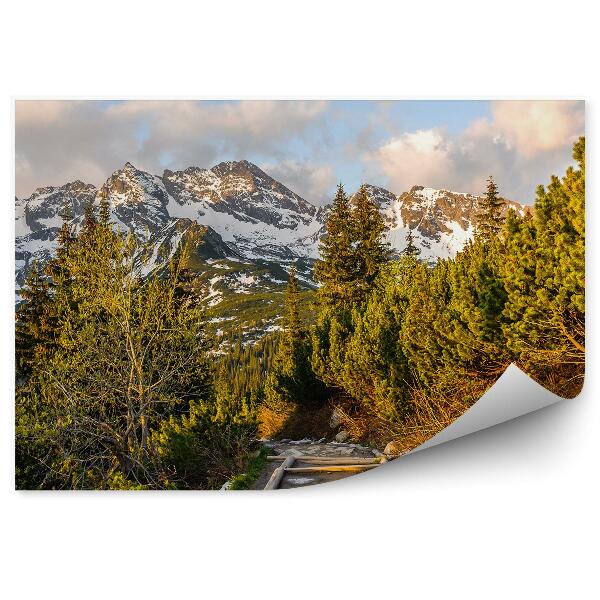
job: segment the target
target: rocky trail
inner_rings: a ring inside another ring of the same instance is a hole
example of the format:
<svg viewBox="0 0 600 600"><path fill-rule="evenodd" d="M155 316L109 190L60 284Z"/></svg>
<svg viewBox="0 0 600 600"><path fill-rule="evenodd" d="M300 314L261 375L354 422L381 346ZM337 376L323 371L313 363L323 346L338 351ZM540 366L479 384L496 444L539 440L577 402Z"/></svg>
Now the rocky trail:
<svg viewBox="0 0 600 600"><path fill-rule="evenodd" d="M296 441L286 439L278 441L266 440L262 443L269 449L269 458L262 472L251 487L251 489L288 489L335 481L378 466L387 461L386 456L377 450L349 443L317 441L306 439Z"/></svg>

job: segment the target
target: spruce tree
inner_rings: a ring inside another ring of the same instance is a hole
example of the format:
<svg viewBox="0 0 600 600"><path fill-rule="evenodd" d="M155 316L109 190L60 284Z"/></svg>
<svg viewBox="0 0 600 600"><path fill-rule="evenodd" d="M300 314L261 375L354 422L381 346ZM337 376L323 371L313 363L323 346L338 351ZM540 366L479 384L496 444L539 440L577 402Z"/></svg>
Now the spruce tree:
<svg viewBox="0 0 600 600"><path fill-rule="evenodd" d="M377 206L366 190L365 186L361 186L354 198L354 205L351 214L352 239L354 251L355 274L350 287L353 303L360 303L364 302L376 279L382 267L390 259L390 251L389 244L384 241L385 224Z"/></svg>
<svg viewBox="0 0 600 600"><path fill-rule="evenodd" d="M304 335L300 319L299 310L299 300L300 296L295 266L292 266L289 271L288 280L284 304L285 304L285 333L287 340L290 345L296 345L302 342Z"/></svg>
<svg viewBox="0 0 600 600"><path fill-rule="evenodd" d="M92 236L95 229L98 224L98 220L95 207L92 200L86 206L84 210L84 216L82 224L82 231L83 235L87 235Z"/></svg>
<svg viewBox="0 0 600 600"><path fill-rule="evenodd" d="M17 378L23 379L30 375L36 365L42 364L55 347L57 331L55 313L48 280L38 263L34 262L20 292L21 301L16 311L15 336L16 368Z"/></svg>
<svg viewBox="0 0 600 600"><path fill-rule="evenodd" d="M476 229L477 235L484 240L488 240L493 238L499 234L502 228L504 220L502 214L505 202L499 195L497 186L491 175L487 181L487 189L485 195L478 200L478 209Z"/></svg>
<svg viewBox="0 0 600 600"><path fill-rule="evenodd" d="M273 366L268 375L265 386L265 404L271 411L289 415L294 411L294 407L300 405L318 405L322 400L324 392L323 386L316 378L311 365L310 358L312 352L311 339L299 318L299 292L298 283L294 268L290 269L285 302L286 311L285 318L285 329L280 338L276 354L273 360Z"/></svg>
<svg viewBox="0 0 600 600"><path fill-rule="evenodd" d="M421 250L414 244L414 240L411 229L409 229L406 238L407 243L402 253L405 256L415 258L421 254Z"/></svg>
<svg viewBox="0 0 600 600"><path fill-rule="evenodd" d="M356 278L356 269L352 236L351 212L348 198L340 182L326 222L326 234L320 239L319 250L320 257L315 264L314 271L315 280L319 283L318 298L322 305L339 306L349 306L348 286Z"/></svg>
<svg viewBox="0 0 600 600"><path fill-rule="evenodd" d="M326 280L317 294L319 309L315 326L312 333L312 367L317 376L329 386L340 387L344 366L346 347L352 331L352 311L362 310L380 272L390 257L389 245L384 241L385 226L377 205L370 197L365 187L361 186L350 206L345 195L341 198L344 218L343 241L343 252L337 252L339 246L334 248L330 245L321 248L329 251L319 265L322 272L336 275ZM330 214L332 229L337 228L340 222L340 198ZM337 295L331 295L332 282L336 287Z"/></svg>
<svg viewBox="0 0 600 600"><path fill-rule="evenodd" d="M107 195L103 195L100 200L99 208L99 212L98 219L100 224L104 226L108 226L110 222L110 207Z"/></svg>
<svg viewBox="0 0 600 600"><path fill-rule="evenodd" d="M69 267L69 252L76 239L72 222L73 215L70 206L67 202L61 211L62 224L57 237L57 246L54 257L42 268L37 262L33 263L21 292L22 301L17 308L15 329L16 341L16 368L17 376L22 378L31 374L37 364L42 364L56 348L56 340L58 335L59 307L55 299L55 290L59 285L65 294L71 279Z"/></svg>

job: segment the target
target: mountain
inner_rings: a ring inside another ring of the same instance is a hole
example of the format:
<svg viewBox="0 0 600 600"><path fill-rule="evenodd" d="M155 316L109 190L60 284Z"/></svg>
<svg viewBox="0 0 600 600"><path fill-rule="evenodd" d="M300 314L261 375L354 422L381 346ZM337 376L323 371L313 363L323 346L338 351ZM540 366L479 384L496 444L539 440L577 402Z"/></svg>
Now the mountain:
<svg viewBox="0 0 600 600"><path fill-rule="evenodd" d="M129 161L123 168L113 173L97 192L95 202L99 203L100 199L108 199L113 221L123 230L132 231L139 240L147 241L169 222L171 218L167 209L169 197L162 180L158 177L137 169Z"/></svg>
<svg viewBox="0 0 600 600"><path fill-rule="evenodd" d="M257 166L247 161L221 163L209 170L192 167L179 172L165 171L162 180L170 197L168 211L171 216L191 218L210 226L221 235L223 239L247 258L290 260L298 256L317 258L316 243L324 221L323 217L324 211L311 204L266 174Z"/></svg>
<svg viewBox="0 0 600 600"><path fill-rule="evenodd" d="M414 242L421 250L420 259L433 263L439 258L453 258L473 236L479 197L468 193L461 193L418 186L414 186L408 191L397 196L384 188L366 184L365 187L368 194L378 205L387 227L387 239L396 252L402 251L406 245L406 238L408 231L412 231ZM506 200L505 212L512 208L521 216L531 208L513 201Z"/></svg>
<svg viewBox="0 0 600 600"><path fill-rule="evenodd" d="M27 199L15 199L15 254L16 284L17 290L22 286L32 261L37 258L43 264L51 257L55 247L55 242L62 223L62 215L66 212L82 216L86 205L95 200L97 189L92 185L76 181L59 187L47 187L39 188Z"/></svg>
<svg viewBox="0 0 600 600"><path fill-rule="evenodd" d="M140 260L142 276L163 267L185 239L192 245L191 262L199 284L205 287L209 309L214 311L227 305L234 315L248 314L248 321L273 324L273 316L279 314L287 269L294 262L304 288L313 288L312 267L318 255L318 242L323 233L328 208L313 205L248 161L221 162L210 169L191 167L181 171L166 170L162 176L152 175L128 163L111 175L100 188L77 181L57 187L38 188L28 199L16 199L16 272L17 294L34 259L45 263L52 254L65 210L71 214L76 225L81 223L86 205L107 199L115 226L134 235L144 243L144 261ZM409 228L421 252L421 259L428 261L454 256L472 236L478 196L417 186L399 195L377 186L366 185L367 192L377 203L388 227L387 237L397 254L404 249ZM529 208L509 200L508 205L522 214ZM248 295L258 294L251 303ZM255 309L260 299L261 309Z"/></svg>

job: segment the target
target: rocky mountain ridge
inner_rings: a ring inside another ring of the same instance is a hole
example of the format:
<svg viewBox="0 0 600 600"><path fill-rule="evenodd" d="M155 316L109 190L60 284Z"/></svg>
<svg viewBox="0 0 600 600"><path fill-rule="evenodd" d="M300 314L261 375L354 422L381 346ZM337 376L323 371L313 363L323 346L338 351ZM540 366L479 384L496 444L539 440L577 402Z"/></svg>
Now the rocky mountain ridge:
<svg viewBox="0 0 600 600"><path fill-rule="evenodd" d="M17 289L22 285L33 260L46 262L54 252L56 238L65 212L70 213L76 223L81 220L86 206L91 202L98 205L103 198L108 200L115 226L134 235L155 250L143 271L149 273L163 265L176 250L187 232L191 231L206 247L202 254L208 251L211 258L226 258L264 266L270 263L284 268L293 262L297 264L305 283L310 285L312 263L318 256L318 242L324 231L327 207L317 206L304 199L251 163L245 160L220 163L210 169L190 167L182 171L165 170L162 176L152 175L128 163L112 174L100 188L78 181L55 187L38 188L28 199L16 199L16 275ZM377 203L388 227L387 238L394 250L399 253L405 246L407 233L411 229L416 244L421 248L421 258L430 261L454 256L472 236L478 197L473 195L416 186L398 196L383 188L366 184L366 190ZM510 201L508 205L522 214L529 208Z"/></svg>

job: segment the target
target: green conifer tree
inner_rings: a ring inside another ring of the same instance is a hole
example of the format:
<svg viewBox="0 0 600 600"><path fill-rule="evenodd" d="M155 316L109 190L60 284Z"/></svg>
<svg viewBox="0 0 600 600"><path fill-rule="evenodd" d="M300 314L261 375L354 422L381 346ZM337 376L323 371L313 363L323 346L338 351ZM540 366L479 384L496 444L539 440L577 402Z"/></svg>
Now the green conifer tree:
<svg viewBox="0 0 600 600"><path fill-rule="evenodd" d="M414 244L414 240L411 229L409 229L406 238L407 243L402 253L404 256L416 258L421 254L421 250Z"/></svg>
<svg viewBox="0 0 600 600"><path fill-rule="evenodd" d="M302 343L305 334L300 321L299 309L300 295L297 276L295 267L291 266L288 276L288 283L284 302L285 308L285 329L287 340L290 345L298 345Z"/></svg>
<svg viewBox="0 0 600 600"><path fill-rule="evenodd" d="M315 280L320 284L318 295L319 302L323 305L338 306L349 306L348 292L350 283L356 279L355 253L353 248L351 212L348 198L340 182L326 222L326 232L319 242L319 251L320 257L315 264L314 271Z"/></svg>
<svg viewBox="0 0 600 600"><path fill-rule="evenodd" d="M573 155L578 167L569 167L562 180L553 175L547 188L539 185L533 215L521 219L514 215L507 221L506 233L508 253L503 266L508 298L504 311L507 321L503 328L509 346L518 356L520 366L555 392L565 396L575 396L583 384L585 357L585 138L581 137L573 146Z"/></svg>
<svg viewBox="0 0 600 600"><path fill-rule="evenodd" d="M294 406L301 405L318 405L323 399L324 389L321 383L316 378L311 365L310 358L312 351L311 340L299 317L299 291L295 268L290 269L285 302L286 311L285 320L285 329L280 339L276 354L273 360L273 367L267 377L265 388L265 402L268 407L275 412L290 413Z"/></svg>
<svg viewBox="0 0 600 600"><path fill-rule="evenodd" d="M491 175L487 181L487 189L485 195L478 200L478 210L476 228L477 235L483 239L488 240L493 238L499 234L502 228L504 219L502 214L505 202L499 195L498 188Z"/></svg>
<svg viewBox="0 0 600 600"><path fill-rule="evenodd" d="M390 251L389 244L384 241L385 224L377 206L366 190L365 186L361 186L354 198L354 205L351 214L352 240L354 250L355 274L350 286L351 298L354 304L364 302L376 279L382 267L390 259Z"/></svg>
<svg viewBox="0 0 600 600"><path fill-rule="evenodd" d="M409 300L413 274L417 264L414 257L405 257L398 262L391 264L383 270L377 280L375 288L368 298L364 311L353 311L353 331L347 345L340 380L347 394L360 402L367 411L386 420L399 420L403 414L411 380L408 363L401 341L401 334L405 313Z"/></svg>
<svg viewBox="0 0 600 600"><path fill-rule="evenodd" d="M21 301L16 311L15 335L16 373L18 379L23 379L30 375L36 364L43 364L47 355L55 349L56 335L56 321L48 279L44 274L42 269L36 261L31 267L24 285L20 291Z"/></svg>
<svg viewBox="0 0 600 600"><path fill-rule="evenodd" d="M100 198L98 221L102 225L107 227L110 223L110 205L108 200L108 196L104 195Z"/></svg>

